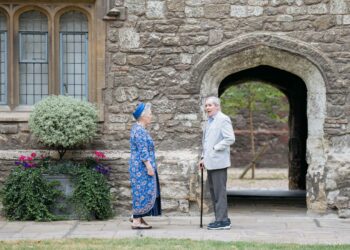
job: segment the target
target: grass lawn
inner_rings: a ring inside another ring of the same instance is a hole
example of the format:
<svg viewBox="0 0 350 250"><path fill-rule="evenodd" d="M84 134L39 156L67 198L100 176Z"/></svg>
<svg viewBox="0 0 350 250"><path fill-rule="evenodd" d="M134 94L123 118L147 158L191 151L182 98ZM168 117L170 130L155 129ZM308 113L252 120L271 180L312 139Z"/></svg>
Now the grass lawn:
<svg viewBox="0 0 350 250"><path fill-rule="evenodd" d="M89 239L78 239L56 240L21 241L0 241L0 249L57 249L61 250L90 249L108 249L129 250L140 249L145 250L150 249L169 250L173 249L180 250L178 249L203 250L210 249L251 250L269 250L273 249L302 250L350 250L350 245L337 245L333 246L329 245L306 245L284 244L267 244L259 243L237 242L202 241L165 239L139 238L134 239L117 239L113 240Z"/></svg>

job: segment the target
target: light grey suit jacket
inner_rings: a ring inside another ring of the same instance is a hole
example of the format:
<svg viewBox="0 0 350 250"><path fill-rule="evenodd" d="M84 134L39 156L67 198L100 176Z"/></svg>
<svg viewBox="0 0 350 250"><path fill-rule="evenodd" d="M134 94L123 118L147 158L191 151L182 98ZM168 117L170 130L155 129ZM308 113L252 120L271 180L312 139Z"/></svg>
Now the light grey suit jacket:
<svg viewBox="0 0 350 250"><path fill-rule="evenodd" d="M230 145L234 143L235 137L230 118L221 112L219 111L215 116L213 121L209 125L207 122L203 132L203 150L202 155L204 162L205 169L212 170L226 168L231 165L230 156Z"/></svg>

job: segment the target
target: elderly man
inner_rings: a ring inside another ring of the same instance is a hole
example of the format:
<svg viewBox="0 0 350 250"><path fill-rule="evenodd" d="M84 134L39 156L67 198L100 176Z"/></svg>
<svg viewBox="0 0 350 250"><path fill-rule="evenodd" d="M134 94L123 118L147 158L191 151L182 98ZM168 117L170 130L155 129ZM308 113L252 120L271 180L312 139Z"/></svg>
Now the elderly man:
<svg viewBox="0 0 350 250"><path fill-rule="evenodd" d="M208 224L207 228L210 230L231 229L231 222L228 217L226 185L227 181L227 168L231 165L230 160L230 145L234 143L235 138L230 118L221 112L220 103L220 99L216 97L212 96L206 99L205 104L205 110L208 116L208 120L203 131L203 147L202 158L199 163L199 167L207 169L207 173L211 199L213 203L215 217L215 221Z"/></svg>

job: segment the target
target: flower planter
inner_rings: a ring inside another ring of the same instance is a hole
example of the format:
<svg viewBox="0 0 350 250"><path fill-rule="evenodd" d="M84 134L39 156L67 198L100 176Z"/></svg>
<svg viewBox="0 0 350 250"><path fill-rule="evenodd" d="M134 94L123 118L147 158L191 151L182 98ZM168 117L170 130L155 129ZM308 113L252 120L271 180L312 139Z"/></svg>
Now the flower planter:
<svg viewBox="0 0 350 250"><path fill-rule="evenodd" d="M62 196L58 198L56 203L52 208L52 213L60 218L65 219L79 219L77 214L75 211L74 207L70 201L69 200L71 196L72 196L74 191L74 187L72 182L68 175L50 175L44 174L43 176L47 181L51 182L55 181L59 184L55 187L62 192Z"/></svg>

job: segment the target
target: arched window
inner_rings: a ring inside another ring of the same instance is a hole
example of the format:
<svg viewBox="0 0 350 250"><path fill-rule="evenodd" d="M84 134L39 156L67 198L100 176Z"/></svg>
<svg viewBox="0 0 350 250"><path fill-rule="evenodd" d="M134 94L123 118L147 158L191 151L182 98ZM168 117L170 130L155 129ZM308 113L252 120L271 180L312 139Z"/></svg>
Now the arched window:
<svg viewBox="0 0 350 250"><path fill-rule="evenodd" d="M6 16L2 13L0 11L0 104L7 104L7 23Z"/></svg>
<svg viewBox="0 0 350 250"><path fill-rule="evenodd" d="M83 13L76 11L71 11L62 15L60 19L60 72L61 94L84 100L88 100L88 21L86 17Z"/></svg>
<svg viewBox="0 0 350 250"><path fill-rule="evenodd" d="M48 95L48 19L43 13L33 10L35 11L29 11L22 14L19 19L19 86L20 84L19 93L19 100L21 105L32 105L39 101L44 97Z"/></svg>

